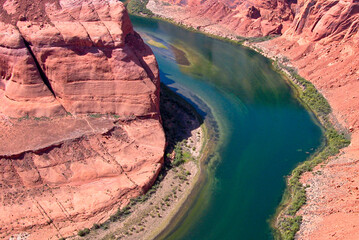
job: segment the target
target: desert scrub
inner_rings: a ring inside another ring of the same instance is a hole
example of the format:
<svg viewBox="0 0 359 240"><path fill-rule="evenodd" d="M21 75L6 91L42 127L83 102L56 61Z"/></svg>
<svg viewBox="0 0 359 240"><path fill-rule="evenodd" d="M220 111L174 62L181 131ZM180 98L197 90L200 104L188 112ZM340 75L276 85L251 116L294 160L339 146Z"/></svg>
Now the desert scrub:
<svg viewBox="0 0 359 240"><path fill-rule="evenodd" d="M280 62L277 61L273 63L277 71L285 71L293 82L292 86L296 89L298 97L303 102L304 106L313 112L324 128L324 136L323 143L320 149L306 161L298 165L291 173L291 174L287 180L287 187L283 196L283 198L275 216L274 223L276 230L275 236L279 239L290 240L294 239L296 233L299 229L303 217L297 215L298 210L307 202L305 187L300 181L301 175L306 172L312 171L314 167L328 159L329 157L337 155L340 151L340 149L349 145L350 143L349 137L344 134L337 131L329 120L329 115L331 112L331 108L329 104L319 91L315 88L313 84L298 75L295 69L284 65Z"/></svg>
<svg viewBox="0 0 359 240"><path fill-rule="evenodd" d="M315 88L313 84L300 76L294 68L286 66L279 61L274 62L275 69L280 71L285 70L289 74L291 79L296 83L294 87L297 91L299 97L305 105L307 105L320 120L322 120L321 118L326 118L331 112L331 107L327 101L319 91ZM321 124L327 124L328 121L325 119Z"/></svg>
<svg viewBox="0 0 359 240"><path fill-rule="evenodd" d="M279 37L281 35L267 35L269 36L255 37L246 37L238 36L236 37L238 42L242 43L247 42L252 43L256 43L261 42L268 41L275 38Z"/></svg>
<svg viewBox="0 0 359 240"><path fill-rule="evenodd" d="M141 15L145 15L149 17L153 16L154 14L150 10L146 8L147 3L148 5L148 0L132 0L127 4L127 8L130 14Z"/></svg>
<svg viewBox="0 0 359 240"><path fill-rule="evenodd" d="M46 121L50 120L50 118L45 116L41 116L43 117L34 117L33 119L36 121Z"/></svg>
<svg viewBox="0 0 359 240"><path fill-rule="evenodd" d="M30 118L28 114L20 118L18 118L19 123L20 122L24 120L29 120Z"/></svg>
<svg viewBox="0 0 359 240"><path fill-rule="evenodd" d="M95 113L91 113L93 114L88 114L89 117L94 118L100 118L104 116L105 116L105 114Z"/></svg>
<svg viewBox="0 0 359 240"><path fill-rule="evenodd" d="M86 228L78 231L78 236L82 236L81 237L85 236L90 233L90 229Z"/></svg>
<svg viewBox="0 0 359 240"><path fill-rule="evenodd" d="M186 143L180 142L176 144L174 150L175 156L172 162L172 165L176 167L177 167L186 162L193 160L193 158L192 154L188 151L184 149L183 145Z"/></svg>

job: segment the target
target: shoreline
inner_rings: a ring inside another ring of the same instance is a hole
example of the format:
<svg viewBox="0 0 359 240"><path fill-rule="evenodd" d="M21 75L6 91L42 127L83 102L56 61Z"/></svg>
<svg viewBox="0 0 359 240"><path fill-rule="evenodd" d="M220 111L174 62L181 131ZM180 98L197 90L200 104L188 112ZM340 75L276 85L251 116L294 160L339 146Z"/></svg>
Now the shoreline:
<svg viewBox="0 0 359 240"><path fill-rule="evenodd" d="M228 35L224 34L216 35L205 29L194 29L191 25L187 25L167 17L158 15L156 13L152 16L147 16L139 15L139 16L152 18L168 22L190 31L206 35L206 36L228 42L237 45L248 48L271 60L274 71L277 71L284 79L292 90L295 97L303 107L307 109L314 121L322 128L323 134L323 141L317 152L313 153L307 160L298 164L286 178L286 187L284 191L282 199L274 214L269 220L274 236L279 239L294 239L295 234L298 232L302 219L301 215L296 214L306 202L307 197L305 187L301 182L301 176L305 173L311 172L315 166L327 161L340 153L340 149L347 147L350 143L349 131L336 123L335 118L331 111L331 107L321 93L317 90L313 84L300 76L290 64L290 62L285 62L283 57L279 55L272 56L256 44L263 41L261 38L257 39L244 39L239 40L232 35ZM319 97L319 103L312 104L311 100L318 101L314 98L305 98L304 93L307 88L313 88L315 92L315 97ZM321 113L318 104L328 105L329 112ZM291 213L288 218L287 210L290 209ZM293 207L295 210L294 214L292 211ZM269 39L263 40L268 42Z"/></svg>
<svg viewBox="0 0 359 240"><path fill-rule="evenodd" d="M182 199L182 200L170 214L165 224L153 230L152 233L148 239L164 239L168 233L172 232L174 227L176 227L178 222L179 222L184 218L182 218L188 211L183 211L183 207L187 206L191 206L196 199L199 193L205 185L209 169L207 168L209 162L207 161L215 148L217 147L216 144L219 139L212 138L214 134L213 130L209 127L213 124L205 118L201 126L202 134L202 147L198 155L198 159L197 165L198 169L198 173L191 183L190 187L186 193L186 197ZM172 98L176 101L188 107L198 118L202 118L193 106L188 102L183 97L169 89L169 92ZM165 88L169 88L166 85Z"/></svg>

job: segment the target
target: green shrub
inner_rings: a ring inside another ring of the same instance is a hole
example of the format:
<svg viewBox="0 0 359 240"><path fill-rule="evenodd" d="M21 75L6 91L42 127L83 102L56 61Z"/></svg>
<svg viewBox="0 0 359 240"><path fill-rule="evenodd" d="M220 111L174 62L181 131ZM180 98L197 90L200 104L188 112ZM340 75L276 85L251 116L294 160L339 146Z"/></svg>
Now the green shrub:
<svg viewBox="0 0 359 240"><path fill-rule="evenodd" d="M81 236L82 237L90 233L90 229L86 228L82 230L79 230L78 232L78 236Z"/></svg>
<svg viewBox="0 0 359 240"><path fill-rule="evenodd" d="M282 229L282 239L285 240L290 240L294 239L296 232L299 230L301 222L302 222L302 218L301 216L298 216L294 217L289 217L284 220L286 221L282 221L280 224L280 228Z"/></svg>
<svg viewBox="0 0 359 240"><path fill-rule="evenodd" d="M99 229L101 226L100 225L95 223L94 225L93 223L92 229Z"/></svg>
<svg viewBox="0 0 359 240"><path fill-rule="evenodd" d="M107 230L109 227L109 221L107 221L101 224L101 228L104 230Z"/></svg>
<svg viewBox="0 0 359 240"><path fill-rule="evenodd" d="M120 216L118 216L115 214L116 215L111 215L110 217L110 221L113 222L117 221L118 220Z"/></svg>
<svg viewBox="0 0 359 240"><path fill-rule="evenodd" d="M94 114L90 114L87 116L94 118L100 118L104 115L103 114L97 113L92 113Z"/></svg>
<svg viewBox="0 0 359 240"><path fill-rule="evenodd" d="M174 166L178 166L185 162L183 157L182 148L180 143L177 143L174 150L175 154L175 156L172 163Z"/></svg>

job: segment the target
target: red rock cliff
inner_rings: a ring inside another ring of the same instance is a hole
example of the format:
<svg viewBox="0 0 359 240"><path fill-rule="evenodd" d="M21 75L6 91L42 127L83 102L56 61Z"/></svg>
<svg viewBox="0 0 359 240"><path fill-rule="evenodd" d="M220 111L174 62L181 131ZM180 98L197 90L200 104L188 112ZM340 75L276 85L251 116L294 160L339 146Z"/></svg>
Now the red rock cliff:
<svg viewBox="0 0 359 240"><path fill-rule="evenodd" d="M74 234L80 229L105 220L120 206L127 204L130 198L135 197L147 190L155 179L162 165L165 139L159 117L159 76L157 64L153 53L133 29L128 15L122 3L116 0L44 0L40 1L20 0L7 0L0 3L0 183L0 239L24 232L30 234L30 239L57 239Z"/></svg>
<svg viewBox="0 0 359 240"><path fill-rule="evenodd" d="M293 11L296 1L290 0L281 0L253 1L247 0L243 1L237 0L209 0L205 1L195 0L182 1L174 0L169 0L155 1L151 0L147 7L156 14L174 19L184 24L219 35L230 35L234 36L238 35L246 37L256 37L265 36L273 34L280 34L288 28L294 17Z"/></svg>
<svg viewBox="0 0 359 240"><path fill-rule="evenodd" d="M38 3L41 7L37 8L31 1L6 1L1 8L1 33L0 38L1 70L2 112L7 115L17 117L29 114L39 116L51 116L66 113L111 113L119 115L130 115L141 116L158 113L158 93L159 85L157 65L151 50L144 44L138 35L134 32L128 15L120 3L116 1L42 1ZM41 111L38 106L41 101Z"/></svg>

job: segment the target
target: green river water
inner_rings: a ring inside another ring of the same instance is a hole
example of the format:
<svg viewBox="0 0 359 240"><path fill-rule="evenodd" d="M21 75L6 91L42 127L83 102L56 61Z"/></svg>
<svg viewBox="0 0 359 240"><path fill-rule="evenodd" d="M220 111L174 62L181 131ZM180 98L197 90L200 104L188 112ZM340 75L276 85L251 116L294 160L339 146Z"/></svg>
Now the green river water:
<svg viewBox="0 0 359 240"><path fill-rule="evenodd" d="M205 179L191 202L182 211L183 217L177 219L159 238L166 239L215 240L234 239L252 240L273 239L268 220L274 213L281 199L285 186L285 177L298 163L303 161L320 146L323 139L322 132L315 120L295 98L291 89L279 73L274 71L270 61L251 50L219 40L210 38L202 34L191 32L166 22L136 17L131 17L135 30L150 44L158 60L162 82L193 104L212 130L211 140L216 142L216 147L205 165Z"/></svg>

